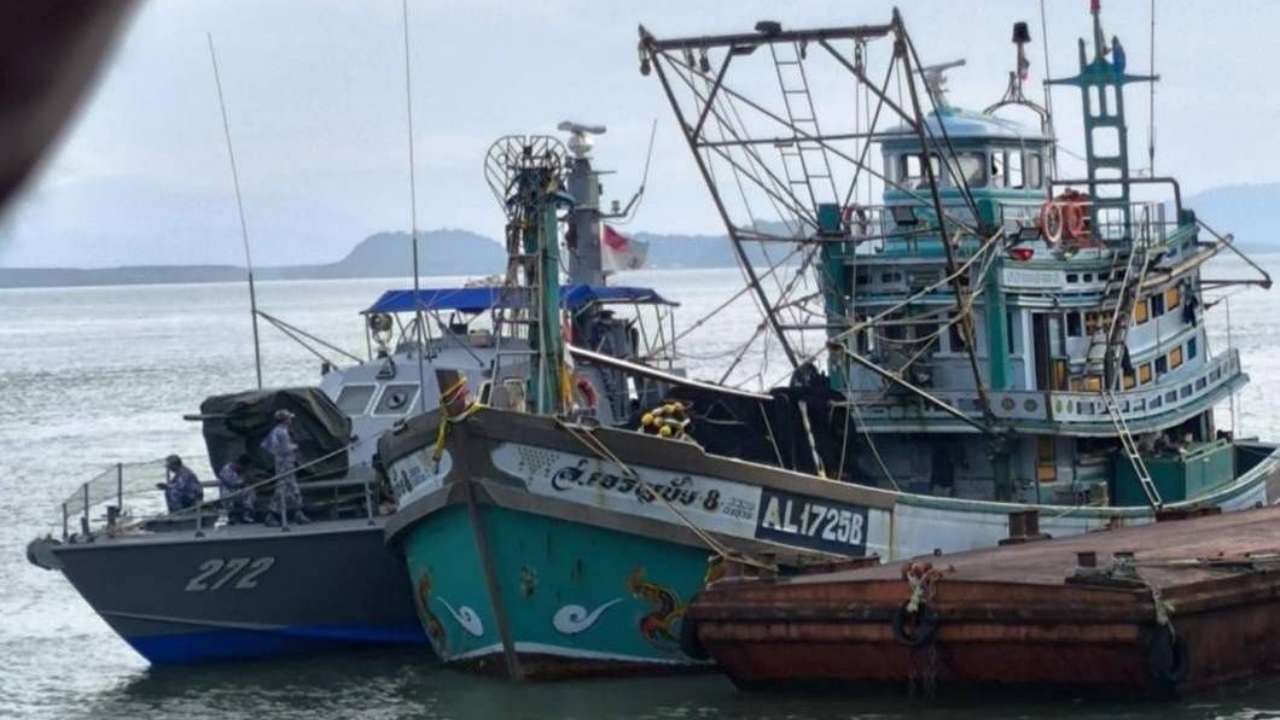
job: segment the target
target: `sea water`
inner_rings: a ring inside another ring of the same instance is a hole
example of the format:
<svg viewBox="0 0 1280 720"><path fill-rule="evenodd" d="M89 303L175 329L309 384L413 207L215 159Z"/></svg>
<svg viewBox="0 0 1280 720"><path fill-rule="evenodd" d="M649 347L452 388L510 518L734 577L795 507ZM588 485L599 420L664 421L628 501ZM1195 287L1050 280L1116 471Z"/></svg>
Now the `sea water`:
<svg viewBox="0 0 1280 720"><path fill-rule="evenodd" d="M36 535L61 531L57 507L80 483L113 463L158 459L172 452L198 457L204 450L198 423L183 420L206 396L253 388L255 379L247 288L237 284L198 284L0 291L0 718L254 718L389 718L595 720L618 718L775 719L937 717L1023 717L1236 718L1280 717L1280 683L1233 689L1173 707L1072 703L1021 703L986 706L911 703L905 696L875 698L741 693L719 675L520 686L442 671L425 651L367 651L268 661L153 669L110 631L60 574L35 567L25 560L25 544ZM744 286L738 271L727 270L629 272L616 283L649 286L678 303L675 327L690 375L718 381L760 324L760 315L745 295L710 322L697 322ZM359 312L387 289L411 287L410 279L387 280L270 282L258 285L260 309L363 357L368 351ZM1230 298L1231 339L1253 381L1237 404L1238 435L1280 436L1280 297L1254 289ZM320 359L264 322L262 326L262 372L267 386L309 385L319 380ZM789 365L780 348L755 342L727 378L750 387L785 381ZM1210 309L1212 353L1227 347L1226 302ZM1205 276L1246 276L1243 262L1220 260ZM426 278L423 286L459 285L463 278ZM1264 268L1280 272L1280 256L1263 257ZM1225 402L1217 414L1222 427L1232 424Z"/></svg>

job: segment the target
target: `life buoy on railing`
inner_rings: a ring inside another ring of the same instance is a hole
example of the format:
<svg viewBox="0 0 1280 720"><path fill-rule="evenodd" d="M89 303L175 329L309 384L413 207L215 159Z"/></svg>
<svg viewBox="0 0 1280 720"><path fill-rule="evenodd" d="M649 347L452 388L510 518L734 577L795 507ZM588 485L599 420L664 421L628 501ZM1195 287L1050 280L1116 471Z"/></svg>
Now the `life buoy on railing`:
<svg viewBox="0 0 1280 720"><path fill-rule="evenodd" d="M590 408L595 408L597 404L598 398L594 387L590 381L586 376L578 374L573 376L573 384L581 405Z"/></svg>
<svg viewBox="0 0 1280 720"><path fill-rule="evenodd" d="M1081 241L1087 239L1089 233L1086 221L1086 213L1089 203L1088 197L1078 191L1069 189L1057 197L1047 200L1041 207L1038 223L1042 235L1050 246L1055 246L1064 239L1070 241Z"/></svg>
<svg viewBox="0 0 1280 720"><path fill-rule="evenodd" d="M1064 228L1063 206L1055 199L1050 199L1043 204L1039 216L1038 224L1042 236L1050 246L1055 246L1061 241Z"/></svg>

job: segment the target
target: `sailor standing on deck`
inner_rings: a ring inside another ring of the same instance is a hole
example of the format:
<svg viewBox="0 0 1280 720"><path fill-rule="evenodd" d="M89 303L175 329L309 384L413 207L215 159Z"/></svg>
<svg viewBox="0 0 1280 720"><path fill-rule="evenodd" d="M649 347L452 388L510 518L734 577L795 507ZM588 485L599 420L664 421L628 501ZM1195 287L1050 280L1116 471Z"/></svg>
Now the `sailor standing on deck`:
<svg viewBox="0 0 1280 720"><path fill-rule="evenodd" d="M245 475L251 463L248 455L243 455L225 464L219 471L217 475L220 499L229 521L233 524L242 523L247 524L255 522L254 511L254 498L252 492L245 490Z"/></svg>
<svg viewBox="0 0 1280 720"><path fill-rule="evenodd" d="M261 445L273 457L276 482L276 488L268 507L269 515L267 521L268 525L278 525L286 512L293 523L304 524L311 521L301 512L301 498L296 475L298 447L292 436L291 429L294 414L286 409L280 409L274 413L276 424Z"/></svg>
<svg viewBox="0 0 1280 720"><path fill-rule="evenodd" d="M169 455L165 461L167 476L166 482L157 484L158 488L164 490L168 512L173 513L195 506L203 499L203 490L197 477L194 472L183 464L181 458L176 455Z"/></svg>

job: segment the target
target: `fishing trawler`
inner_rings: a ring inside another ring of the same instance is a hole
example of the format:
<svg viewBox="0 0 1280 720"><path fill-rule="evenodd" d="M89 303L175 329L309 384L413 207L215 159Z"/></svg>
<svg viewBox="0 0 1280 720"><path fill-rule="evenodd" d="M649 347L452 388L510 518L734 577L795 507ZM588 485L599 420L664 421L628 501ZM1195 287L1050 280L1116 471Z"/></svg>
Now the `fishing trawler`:
<svg viewBox="0 0 1280 720"><path fill-rule="evenodd" d="M1004 99L979 113L952 106L945 97L945 70L963 63L924 66L898 12L885 24L794 31L767 20L748 33L662 40L641 28L640 71L660 81L772 332L767 338L792 364L785 382L764 394L671 380L664 402L644 407L632 430L597 427L565 393L555 393L529 413L473 404L414 419L379 443L388 467L412 469L418 482L401 488L387 537L404 550L424 627L444 662L521 679L673 669L701 659L683 616L689 598L725 561L781 568L860 557L886 560L1155 521L1161 517L1262 506L1280 497L1280 455L1273 444L1242 441L1218 430L1213 410L1248 381L1234 348L1210 348L1204 325L1205 294L1227 283L1202 276L1206 261L1235 247L1182 204L1178 181L1130 169L1124 86L1157 78L1129 74L1117 41L1106 47L1098 2L1093 2L1093 56L1080 43L1079 74L1050 83L1082 90L1085 148L1082 176L1059 168L1052 112L1025 97L1027 26L1015 25L1017 64ZM748 248L786 248L790 282L766 283ZM535 195L544 231L535 239L541 253L555 253L554 197ZM554 339L535 348L543 367L560 368L565 352ZM1036 118L1031 125L1008 116L1013 110ZM555 327L554 312L530 321ZM761 221L771 207L779 222Z"/></svg>

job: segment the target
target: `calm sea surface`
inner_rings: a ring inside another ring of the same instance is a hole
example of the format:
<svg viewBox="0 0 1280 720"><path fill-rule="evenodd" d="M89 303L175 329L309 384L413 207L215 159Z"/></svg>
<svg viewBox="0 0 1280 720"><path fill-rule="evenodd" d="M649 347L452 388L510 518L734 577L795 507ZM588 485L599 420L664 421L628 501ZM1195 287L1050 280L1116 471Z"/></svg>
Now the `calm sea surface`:
<svg viewBox="0 0 1280 720"><path fill-rule="evenodd" d="M198 456L203 448L198 425L181 419L208 395L253 387L254 373L246 290L241 285L172 285L166 286L0 291L0 718L338 718L389 718L599 720L614 718L737 718L803 720L820 718L977 717L1280 718L1280 682L1235 689L1170 708L1059 703L919 705L906 700L742 694L717 675L669 679L516 686L443 672L423 653L364 653L155 671L110 631L60 576L26 563L25 542L55 528L56 507L78 484L111 463L157 459L171 452ZM1232 339L1254 381L1239 403L1241 433L1280 438L1280 295L1252 290L1231 299ZM259 289L260 308L361 355L365 346L358 312L386 289L410 286L407 280L262 283ZM736 270L633 272L623 283L651 286L680 303L676 327L687 328L742 287ZM726 355L754 332L760 320L746 298L712 321L697 326L681 345L696 376L718 378L730 361ZM263 327L264 374L267 385L313 384L318 378L319 360L273 329ZM776 349L749 355L733 376L746 381L764 364L766 382L777 381L786 361ZM1213 352L1226 347L1225 304L1211 310ZM1244 266L1224 260L1213 275L1240 275ZM1265 266L1280 277L1280 257L1262 257ZM454 284L458 279L430 278L424 285ZM1218 424L1230 424L1225 404Z"/></svg>

